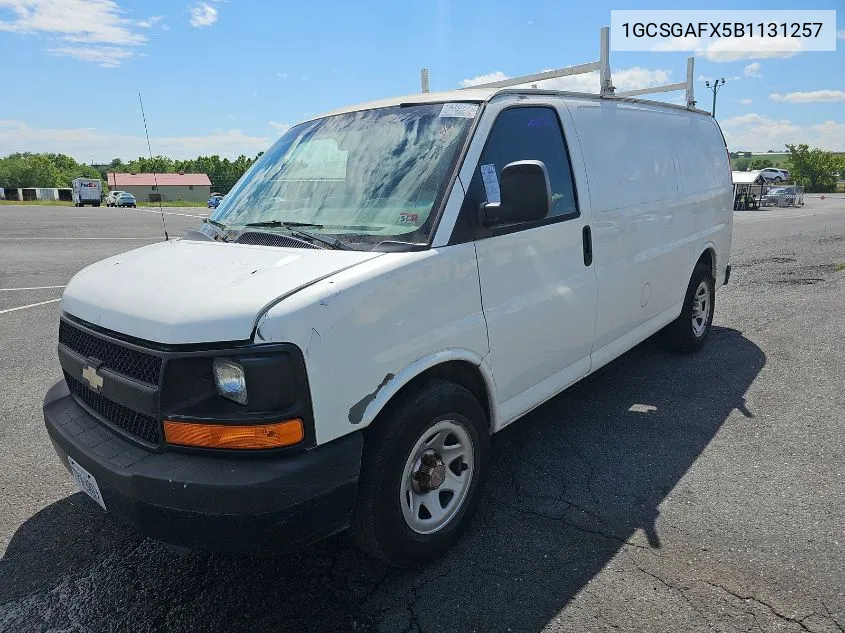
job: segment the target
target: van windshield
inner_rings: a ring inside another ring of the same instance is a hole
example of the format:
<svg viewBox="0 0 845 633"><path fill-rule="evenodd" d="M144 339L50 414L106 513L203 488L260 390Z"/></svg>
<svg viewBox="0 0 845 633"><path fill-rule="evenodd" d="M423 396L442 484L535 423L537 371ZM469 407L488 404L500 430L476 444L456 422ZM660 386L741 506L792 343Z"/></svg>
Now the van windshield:
<svg viewBox="0 0 845 633"><path fill-rule="evenodd" d="M308 228L309 232L336 235L346 243L375 244L385 240L397 240L416 243L427 241L434 225L434 215L479 105L470 103L441 103L381 108L332 116L301 124L287 131L243 176L210 217L213 222L231 232L258 223L269 225L285 223ZM283 226L260 229L286 231Z"/></svg>

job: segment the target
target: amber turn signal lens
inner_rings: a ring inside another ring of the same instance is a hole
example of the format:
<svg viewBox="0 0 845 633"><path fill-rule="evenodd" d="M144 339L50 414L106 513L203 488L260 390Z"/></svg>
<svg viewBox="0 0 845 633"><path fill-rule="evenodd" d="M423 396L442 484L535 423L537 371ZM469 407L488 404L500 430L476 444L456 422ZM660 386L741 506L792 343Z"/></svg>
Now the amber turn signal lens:
<svg viewBox="0 0 845 633"><path fill-rule="evenodd" d="M261 449L276 448L293 445L302 441L304 437L304 428L301 418L276 423L249 425L208 424L165 420L164 429L166 442L174 445L228 449Z"/></svg>

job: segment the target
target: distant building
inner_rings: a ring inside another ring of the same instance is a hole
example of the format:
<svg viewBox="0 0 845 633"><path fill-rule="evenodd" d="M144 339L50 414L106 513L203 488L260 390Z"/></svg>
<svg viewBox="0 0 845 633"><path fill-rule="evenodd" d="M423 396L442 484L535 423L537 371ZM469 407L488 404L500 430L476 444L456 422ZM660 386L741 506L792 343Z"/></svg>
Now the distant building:
<svg viewBox="0 0 845 633"><path fill-rule="evenodd" d="M167 173L120 173L108 172L107 177L108 186L110 190L126 191L133 194L138 202L157 202L159 198L163 201L174 201L179 200L201 202L207 201L211 192L211 183L209 177L205 174Z"/></svg>

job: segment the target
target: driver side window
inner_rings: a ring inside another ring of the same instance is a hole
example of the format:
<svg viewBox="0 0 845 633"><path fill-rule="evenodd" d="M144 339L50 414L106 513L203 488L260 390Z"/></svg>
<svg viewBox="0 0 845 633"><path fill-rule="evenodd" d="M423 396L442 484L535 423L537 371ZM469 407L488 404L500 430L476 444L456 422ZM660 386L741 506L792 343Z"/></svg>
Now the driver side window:
<svg viewBox="0 0 845 633"><path fill-rule="evenodd" d="M570 165L557 113L551 107L514 107L503 111L497 119L490 134L473 177L470 191L474 191L480 184L479 194L484 197L480 202L489 201L489 193L484 185L482 170L491 170L490 165L494 167L497 183L506 164L522 160L539 160L545 163L549 176L552 194L552 206L548 217L577 214L577 207Z"/></svg>
<svg viewBox="0 0 845 633"><path fill-rule="evenodd" d="M579 216L576 192L566 145L557 113L553 108L532 106L526 107L517 106L502 111L494 123L468 188L460 215L453 234L453 243L490 235L490 230L480 226L476 219L479 206L485 202L495 202L502 170L509 163L522 160L540 160L545 164L549 177L552 195L552 205L546 221L556 218L562 221Z"/></svg>

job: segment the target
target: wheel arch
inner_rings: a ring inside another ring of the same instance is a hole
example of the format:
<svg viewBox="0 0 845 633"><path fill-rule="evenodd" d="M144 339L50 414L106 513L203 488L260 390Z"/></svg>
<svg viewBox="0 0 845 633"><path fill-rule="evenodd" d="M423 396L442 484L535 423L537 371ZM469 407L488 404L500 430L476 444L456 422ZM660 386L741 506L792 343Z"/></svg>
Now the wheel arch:
<svg viewBox="0 0 845 633"><path fill-rule="evenodd" d="M388 404L403 393L426 380L435 377L444 378L467 388L477 399L487 415L490 432L496 427L495 385L489 364L479 355L469 350L461 349L451 349L439 351L415 361L405 368L393 375L388 375L364 410L360 422L361 426L368 426L375 421Z"/></svg>
<svg viewBox="0 0 845 633"><path fill-rule="evenodd" d="M692 274L692 270L700 263L704 263L710 270L712 279L717 279L717 257L715 245L711 242L708 242L694 264L690 272L690 278Z"/></svg>

